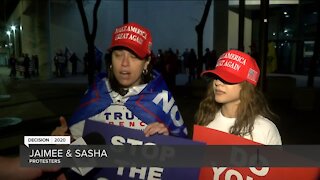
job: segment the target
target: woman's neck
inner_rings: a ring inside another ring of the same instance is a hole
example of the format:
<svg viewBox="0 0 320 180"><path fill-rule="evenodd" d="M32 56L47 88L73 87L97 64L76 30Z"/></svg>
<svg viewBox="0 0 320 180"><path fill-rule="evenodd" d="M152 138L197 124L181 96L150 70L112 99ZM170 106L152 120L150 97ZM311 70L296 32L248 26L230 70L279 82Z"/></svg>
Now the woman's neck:
<svg viewBox="0 0 320 180"><path fill-rule="evenodd" d="M236 118L237 114L237 112L238 106L240 102L233 102L235 103L231 103L223 104L221 108L221 112L225 117L232 118Z"/></svg>

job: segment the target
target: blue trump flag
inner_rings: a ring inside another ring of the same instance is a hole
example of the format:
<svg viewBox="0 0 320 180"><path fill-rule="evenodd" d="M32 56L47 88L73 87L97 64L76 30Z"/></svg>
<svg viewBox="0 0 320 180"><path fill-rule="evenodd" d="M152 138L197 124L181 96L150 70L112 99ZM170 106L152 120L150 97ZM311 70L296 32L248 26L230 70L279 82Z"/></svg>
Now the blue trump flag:
<svg viewBox="0 0 320 180"><path fill-rule="evenodd" d="M183 119L176 105L171 93L169 91L161 75L154 71L154 79L148 83L144 89L138 94L130 97L128 99L124 104L132 113L142 121L147 124L155 122L159 122L165 124L168 129L170 134L174 136L183 137L187 137L187 129L184 124ZM106 86L106 80L104 76L100 76L91 88L87 92L82 100L80 105L68 123L69 127L91 117L92 116L98 114L104 110L108 107L113 103L112 97L110 95L111 91L114 91L108 86Z"/></svg>

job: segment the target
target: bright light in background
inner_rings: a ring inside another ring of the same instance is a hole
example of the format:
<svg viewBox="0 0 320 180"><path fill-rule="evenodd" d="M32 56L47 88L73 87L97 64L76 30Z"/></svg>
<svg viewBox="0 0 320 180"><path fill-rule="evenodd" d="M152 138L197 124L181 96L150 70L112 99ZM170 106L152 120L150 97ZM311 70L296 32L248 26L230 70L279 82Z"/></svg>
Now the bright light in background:
<svg viewBox="0 0 320 180"><path fill-rule="evenodd" d="M10 37L11 33L9 30L5 32L7 33L6 34Z"/></svg>
<svg viewBox="0 0 320 180"><path fill-rule="evenodd" d="M284 11L283 13L287 19L288 18L291 16L287 13L289 12Z"/></svg>
<svg viewBox="0 0 320 180"><path fill-rule="evenodd" d="M11 24L11 29L14 33L16 30L16 26L12 25Z"/></svg>

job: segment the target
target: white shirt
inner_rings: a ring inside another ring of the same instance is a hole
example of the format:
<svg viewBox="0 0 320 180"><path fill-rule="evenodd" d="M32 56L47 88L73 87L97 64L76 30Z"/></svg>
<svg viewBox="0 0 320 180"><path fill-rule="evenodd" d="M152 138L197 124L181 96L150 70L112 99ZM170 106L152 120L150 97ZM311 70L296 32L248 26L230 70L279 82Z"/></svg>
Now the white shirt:
<svg viewBox="0 0 320 180"><path fill-rule="evenodd" d="M281 145L282 143L280 134L275 124L268 119L260 115L256 117L253 128L252 135L252 140L250 134L245 135L244 138L260 143L266 145ZM210 122L206 127L210 128L228 133L231 126L233 126L236 120L236 118L229 118L222 115L221 111L218 111L213 121Z"/></svg>

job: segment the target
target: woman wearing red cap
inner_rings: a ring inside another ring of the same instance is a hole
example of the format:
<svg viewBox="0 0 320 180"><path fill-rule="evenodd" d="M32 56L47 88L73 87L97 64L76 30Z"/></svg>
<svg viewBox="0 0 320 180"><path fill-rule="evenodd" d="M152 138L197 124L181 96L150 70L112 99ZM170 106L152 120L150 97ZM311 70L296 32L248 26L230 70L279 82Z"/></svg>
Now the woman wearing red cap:
<svg viewBox="0 0 320 180"><path fill-rule="evenodd" d="M180 113L173 98L160 74L152 70L150 65L152 39L151 34L147 28L135 23L129 23L118 27L113 31L111 46L107 49L111 54L111 63L108 76L102 76L98 78L93 87L89 88L83 99L81 100L81 104L68 122L62 117L60 118L61 126L56 128L51 135L65 135L69 128L74 139L82 136L85 121L89 120L102 122L144 131L146 136L157 134L172 135L180 137L187 137L187 131Z"/></svg>
<svg viewBox="0 0 320 180"><path fill-rule="evenodd" d="M196 120L199 125L240 136L265 145L282 145L280 134L274 123L269 120L275 118L275 114L271 112L267 104L263 95L256 87L259 78L260 70L255 60L247 54L236 50L230 50L221 55L217 62L215 69L202 72L203 76L211 77L212 79L208 87L206 96L201 102L196 115Z"/></svg>

